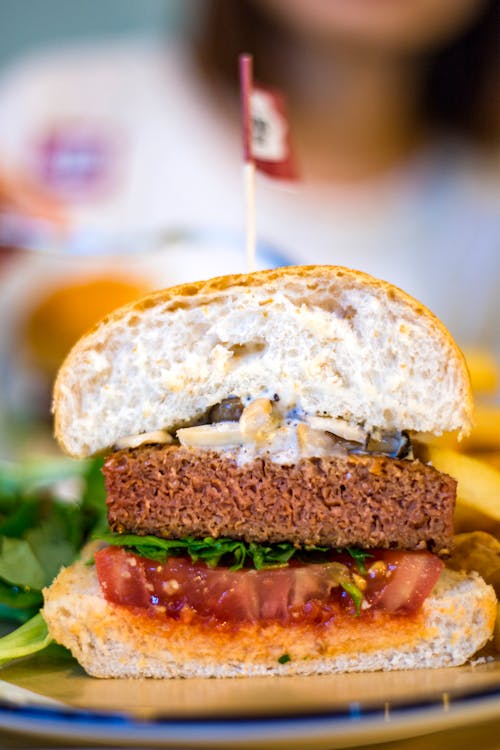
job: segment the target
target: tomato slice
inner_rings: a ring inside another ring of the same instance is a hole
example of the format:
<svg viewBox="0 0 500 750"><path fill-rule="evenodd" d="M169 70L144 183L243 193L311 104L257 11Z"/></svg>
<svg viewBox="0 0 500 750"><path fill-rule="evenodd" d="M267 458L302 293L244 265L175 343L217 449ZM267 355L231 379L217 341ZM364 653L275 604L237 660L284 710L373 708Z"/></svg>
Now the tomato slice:
<svg viewBox="0 0 500 750"><path fill-rule="evenodd" d="M384 575L379 574L372 577L368 574L367 599L374 608L394 613L411 614L418 610L432 590L445 564L434 555L427 552L413 552L387 551L377 552L377 559L385 565L387 569Z"/></svg>
<svg viewBox="0 0 500 750"><path fill-rule="evenodd" d="M281 568L260 570L246 569L234 571L222 567L210 568L203 563L194 563L187 557L171 557L164 563L141 557L122 548L112 546L96 552L95 559L98 578L106 600L117 604L137 607L178 619L189 614L222 622L244 622L275 621L285 624L299 618L323 620L332 616L332 607L354 612L353 602L340 585L343 571L359 574L354 561L346 555L332 555L331 562L310 564L290 564ZM399 614L411 614L418 610L436 582L444 564L431 553L376 550L373 554L365 576L365 600L369 608Z"/></svg>

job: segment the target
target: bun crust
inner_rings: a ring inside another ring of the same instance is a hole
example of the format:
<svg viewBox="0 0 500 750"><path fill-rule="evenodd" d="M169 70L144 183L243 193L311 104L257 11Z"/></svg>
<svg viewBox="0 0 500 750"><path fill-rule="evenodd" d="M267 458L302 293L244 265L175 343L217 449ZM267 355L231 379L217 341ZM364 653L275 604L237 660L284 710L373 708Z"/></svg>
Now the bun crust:
<svg viewBox="0 0 500 750"><path fill-rule="evenodd" d="M139 611L107 603L101 592L94 569L79 561L61 572L53 584L44 591L45 603L43 614L53 639L69 648L86 671L96 677L234 677L238 676L312 674L457 666L463 663L487 642L492 633L496 611L496 599L493 589L474 573L468 575L445 570L419 615L414 618L378 616L368 624L361 618L315 630L299 624L285 627L275 623L262 625L250 624L234 628L228 634L223 625L220 629L146 616ZM291 659L282 665L278 659L286 653Z"/></svg>
<svg viewBox="0 0 500 750"><path fill-rule="evenodd" d="M302 409L309 414L326 414L371 428L433 432L457 430L468 433L472 418L472 400L469 377L463 357L447 330L433 314L400 289L357 271L331 266L301 266L213 279L160 291L120 309L106 318L76 344L59 372L54 391L55 432L62 447L72 456L81 457L108 450L122 436L178 427L202 416L209 407L231 395L250 398L277 394L285 407Z"/></svg>

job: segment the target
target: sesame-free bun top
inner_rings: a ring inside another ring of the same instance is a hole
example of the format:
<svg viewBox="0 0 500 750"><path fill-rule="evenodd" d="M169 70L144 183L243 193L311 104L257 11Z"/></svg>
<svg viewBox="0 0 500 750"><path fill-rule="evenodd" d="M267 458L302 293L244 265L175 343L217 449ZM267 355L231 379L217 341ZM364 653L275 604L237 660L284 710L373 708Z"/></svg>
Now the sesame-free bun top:
<svg viewBox="0 0 500 750"><path fill-rule="evenodd" d="M336 266L298 266L243 275L226 276L159 291L115 311L77 342L59 371L54 390L55 431L60 444L71 456L82 457L108 450L122 437L162 429L170 430L201 417L209 407L232 395L246 399L279 394L281 409L298 409L310 415L327 415L363 425L365 429L408 430L420 432L469 431L472 417L472 399L469 377L463 356L447 330L430 311L398 288L360 272Z"/></svg>

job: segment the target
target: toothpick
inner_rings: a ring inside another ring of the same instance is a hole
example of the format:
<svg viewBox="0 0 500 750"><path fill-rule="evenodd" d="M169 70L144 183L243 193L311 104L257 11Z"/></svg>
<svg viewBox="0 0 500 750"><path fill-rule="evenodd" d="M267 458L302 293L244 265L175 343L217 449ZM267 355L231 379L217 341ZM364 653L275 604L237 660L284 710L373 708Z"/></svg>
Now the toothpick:
<svg viewBox="0 0 500 750"><path fill-rule="evenodd" d="M243 54L240 58L240 78L243 133L243 150L244 166L243 170L246 220L246 256L248 272L253 272L256 267L256 242L255 199L255 165L252 148L252 134L251 97L253 86L253 59L251 55Z"/></svg>

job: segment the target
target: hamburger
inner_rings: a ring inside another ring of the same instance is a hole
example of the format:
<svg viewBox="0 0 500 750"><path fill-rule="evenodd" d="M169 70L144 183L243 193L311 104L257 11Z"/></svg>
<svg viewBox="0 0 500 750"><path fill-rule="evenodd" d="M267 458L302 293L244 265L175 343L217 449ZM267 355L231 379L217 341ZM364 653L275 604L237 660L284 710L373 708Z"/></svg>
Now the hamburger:
<svg viewBox="0 0 500 750"><path fill-rule="evenodd" d="M62 448L75 458L103 454L109 530L90 564L81 561L63 570L45 593L43 614L53 638L70 649L88 673L98 677L170 677L302 674L437 667L462 664L492 636L496 606L494 591L478 575L447 570L444 561L452 546L456 481L414 457L413 448L419 433L469 432L472 418L472 398L465 360L447 330L428 310L396 287L357 271L331 266L309 266L223 277L157 292L112 313L77 343L59 371L54 390L55 431Z"/></svg>

